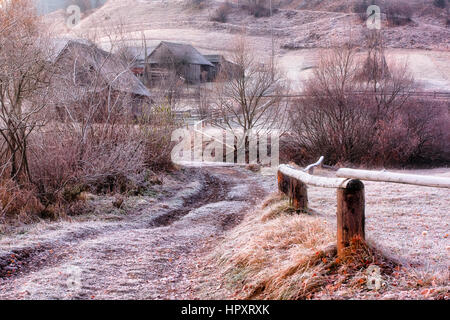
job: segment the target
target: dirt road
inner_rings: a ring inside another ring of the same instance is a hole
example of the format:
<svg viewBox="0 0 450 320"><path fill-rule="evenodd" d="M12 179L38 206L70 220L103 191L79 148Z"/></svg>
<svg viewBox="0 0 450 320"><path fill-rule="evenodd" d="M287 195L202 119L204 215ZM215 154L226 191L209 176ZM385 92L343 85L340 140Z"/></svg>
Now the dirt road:
<svg viewBox="0 0 450 320"><path fill-rule="evenodd" d="M163 185L169 192L160 199L138 198L139 210L119 215L109 213L107 204L100 206L103 215L84 215L72 221L41 222L22 232L0 237L0 299L196 299L201 292L212 293L220 291L214 298L228 297L212 279L205 281L200 276L204 268L211 268L205 262L229 229L237 225L245 215L251 214L263 197L276 189L276 178L253 173L242 168L226 167L218 168L186 169L182 179L177 175L170 184L167 177ZM448 279L448 253L450 249L448 241L450 200L447 189L430 188L374 182L366 182L366 236L368 241L390 257L397 259L406 267L410 265L412 274L425 275L430 279ZM335 230L336 190L312 187L307 190L312 212L322 217L331 230ZM428 170L415 170L406 172L426 175L449 176L448 167ZM325 175L332 173L318 172Z"/></svg>
<svg viewBox="0 0 450 320"><path fill-rule="evenodd" d="M33 234L18 236L14 239L0 240L0 299L180 299L195 298L192 286L194 280L190 276L195 269L198 258L208 253L225 231L235 226L254 205L267 194L268 183L262 183L265 178L242 169L234 168L205 168L197 171L191 182L182 187L181 191L162 202L151 204L129 219L110 222L94 221L52 224Z"/></svg>

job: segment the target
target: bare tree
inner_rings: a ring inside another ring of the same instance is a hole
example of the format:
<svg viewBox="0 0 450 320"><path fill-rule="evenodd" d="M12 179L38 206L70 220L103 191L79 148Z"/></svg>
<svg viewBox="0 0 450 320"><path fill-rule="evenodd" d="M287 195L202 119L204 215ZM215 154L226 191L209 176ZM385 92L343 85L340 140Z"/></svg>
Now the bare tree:
<svg viewBox="0 0 450 320"><path fill-rule="evenodd" d="M47 63L48 54L45 41L39 31L39 21L33 10L33 6L30 0L4 1L0 10L0 30L3 30L0 39L0 132L2 139L1 158L5 165L4 167L9 173L11 178L17 182L24 183L31 179L28 160L28 141L30 136L35 129L43 124L44 120L41 111L47 106L48 100L49 67Z"/></svg>
<svg viewBox="0 0 450 320"><path fill-rule="evenodd" d="M211 109L212 105L211 98L211 92L206 88L200 85L198 85L195 95L196 95L196 110L199 116L200 120L205 120L211 117Z"/></svg>
<svg viewBox="0 0 450 320"><path fill-rule="evenodd" d="M234 64L225 65L221 70L215 83L213 91L215 96L212 109L221 114L221 123L217 123L217 125L234 133L235 137L242 137L239 142L247 150L249 136L272 132L274 130L283 131L285 124L285 114L287 101L284 97L287 93L287 84L278 69L269 62L264 64L252 49L244 37L239 37L233 44L231 58Z"/></svg>
<svg viewBox="0 0 450 320"><path fill-rule="evenodd" d="M0 192L5 191L0 200L8 207L21 197L32 198L41 206L38 212L53 212L55 216L70 205L82 191L101 192L125 192L145 183L144 168L162 169L170 165L170 133L174 124L171 111L163 106L156 109L150 109L150 95L147 89L130 71L130 66L112 53L115 43L107 50L100 49L93 41L77 39L50 39L40 34L39 21L31 11L32 6L25 0L16 0L0 8L0 116L1 170L2 178L8 175L15 180L0 185ZM12 213L19 210L6 209Z"/></svg>
<svg viewBox="0 0 450 320"><path fill-rule="evenodd" d="M343 158L352 160L360 156L366 146L363 142L367 140L371 133L363 128L369 127L367 122L365 106L357 96L347 94L360 90L358 83L354 81L359 71L356 56L356 51L349 45L330 51L321 52L321 59L312 79L307 83L305 90L306 97L298 100L293 105L291 113L292 132L298 145L304 154L316 156L317 153L322 153L330 162L337 162ZM357 144L356 140L361 140Z"/></svg>
<svg viewBox="0 0 450 320"><path fill-rule="evenodd" d="M376 159L369 159L375 152L381 132L389 125L396 125L402 114L408 113L408 103L411 92L414 87L414 82L405 64L392 63L388 66L382 53L382 48L375 48L383 42L377 40L375 45L369 47L366 63L361 64L357 54L357 48L349 44L322 52L320 62L311 79L307 82L305 92L306 97L299 99L293 104L291 124L297 151L307 161L323 154L330 163L346 162L359 163ZM360 74L365 70L371 74L366 78L362 79Z"/></svg>

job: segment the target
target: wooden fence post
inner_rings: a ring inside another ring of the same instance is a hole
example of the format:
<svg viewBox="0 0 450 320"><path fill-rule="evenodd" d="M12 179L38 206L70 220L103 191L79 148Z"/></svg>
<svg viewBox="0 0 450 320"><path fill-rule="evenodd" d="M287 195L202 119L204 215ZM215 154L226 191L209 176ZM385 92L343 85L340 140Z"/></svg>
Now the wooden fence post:
<svg viewBox="0 0 450 320"><path fill-rule="evenodd" d="M338 255L342 255L344 248L348 247L352 239L356 237L360 238L361 240L365 240L365 207L364 184L359 180L351 180L347 183L346 188L337 188L337 245Z"/></svg>
<svg viewBox="0 0 450 320"><path fill-rule="evenodd" d="M293 207L297 210L306 211L308 207L308 203L307 188L305 184L298 180L284 175L278 170L278 186L279 190L287 195L292 203Z"/></svg>

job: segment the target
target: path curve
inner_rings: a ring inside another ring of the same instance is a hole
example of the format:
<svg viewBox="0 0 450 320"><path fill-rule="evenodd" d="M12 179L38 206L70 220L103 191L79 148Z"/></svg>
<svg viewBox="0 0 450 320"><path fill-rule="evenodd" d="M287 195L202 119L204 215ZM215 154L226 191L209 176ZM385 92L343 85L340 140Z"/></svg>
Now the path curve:
<svg viewBox="0 0 450 320"><path fill-rule="evenodd" d="M110 222L100 227L94 225L87 234L73 232L71 241L56 241L43 244L36 244L20 249L13 249L10 263L0 267L4 277L0 277L0 299L196 299L193 289L193 276L197 261L208 252L227 230L238 224L242 219L269 191L264 177L241 168L221 167L198 168L201 186L195 193L175 205L171 202L159 204L157 209L153 209L136 217L130 222ZM16 274L5 276L9 272L4 268L18 268Z"/></svg>

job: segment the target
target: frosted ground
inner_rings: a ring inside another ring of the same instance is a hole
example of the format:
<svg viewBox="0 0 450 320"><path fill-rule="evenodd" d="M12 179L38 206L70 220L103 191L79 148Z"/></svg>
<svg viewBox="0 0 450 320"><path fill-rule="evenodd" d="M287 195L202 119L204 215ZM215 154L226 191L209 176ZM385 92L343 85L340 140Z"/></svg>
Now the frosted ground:
<svg viewBox="0 0 450 320"><path fill-rule="evenodd" d="M252 213L265 196L276 191L276 176L265 176L240 168L225 167L219 168L205 166L195 173L183 177L182 182L169 177L162 188L169 193L161 199L146 197L127 200L128 213L105 210L113 199L103 199L91 200L100 204L102 210L97 214L59 222L43 222L0 237L0 264L3 273L0 282L0 299L173 299L196 298L195 285L195 270L202 267L202 258L211 252L218 242L247 215ZM448 189L431 188L374 182L366 182L366 235L371 244L382 250L384 254L398 260L412 272L448 279L449 258L450 248L449 244L450 200ZM308 191L313 214L323 217L323 223L335 231L336 190L310 187ZM449 169L416 170L415 173L450 177ZM331 175L330 171L317 174Z"/></svg>

